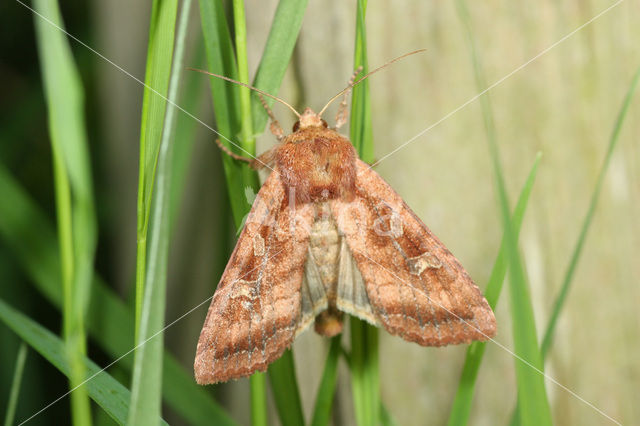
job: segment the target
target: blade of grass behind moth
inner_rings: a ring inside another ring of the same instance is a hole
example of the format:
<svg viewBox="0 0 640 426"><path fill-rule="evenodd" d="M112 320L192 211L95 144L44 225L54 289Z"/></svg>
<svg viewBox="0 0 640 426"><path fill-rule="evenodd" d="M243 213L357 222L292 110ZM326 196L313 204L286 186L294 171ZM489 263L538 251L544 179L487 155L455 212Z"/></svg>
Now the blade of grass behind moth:
<svg viewBox="0 0 640 426"><path fill-rule="evenodd" d="M151 12L146 68L141 120L139 174L137 212L136 293L136 342L138 335L146 277L147 238L152 195L158 154L163 130L166 106L166 98L168 89L175 34L175 24L177 13L177 0L153 0Z"/></svg>
<svg viewBox="0 0 640 426"><path fill-rule="evenodd" d="M551 414L545 387L544 376L539 372L543 370L542 357L538 345L533 308L512 222L503 171L501 167L491 107L487 93L479 98L494 172L505 238L507 245L507 258L509 262L510 304L513 327L513 335L515 354L521 359L515 359L515 363L518 393L518 400L522 408L520 418L523 425L552 425ZM475 47L470 17L464 0L457 0L456 4L459 17L464 28L469 48L477 90L482 91L486 86L478 53Z"/></svg>
<svg viewBox="0 0 640 426"><path fill-rule="evenodd" d="M191 0L183 0L178 25L175 52L170 77L162 135L157 157L157 173L152 201L148 260L144 288L144 298L138 331L132 377L131 401L127 423L135 425L156 424L161 415L163 346L164 340L163 335L166 293L167 269L170 232L169 207L171 188L172 157L177 95L183 67L184 48L190 10Z"/></svg>
<svg viewBox="0 0 640 426"><path fill-rule="evenodd" d="M371 119L371 112L369 92L369 80L367 79L358 84L353 90L351 111L350 128L350 137L361 159L365 162L370 163L374 161L373 142L373 135ZM358 77L365 75L368 71L366 28L365 18L366 14L367 0L358 0L356 14L356 35L354 57L354 69L360 66L364 67Z"/></svg>
<svg viewBox="0 0 640 426"><path fill-rule="evenodd" d="M235 35L235 40L238 76L239 81L246 84L250 84L248 66L247 48L246 21L244 7L244 0L233 0L233 11ZM251 91L248 87L240 86L238 88L240 111L240 143L243 149L251 155L255 155L255 138L254 138L251 102ZM242 165L242 175L244 183L255 185L254 189L258 189L257 173L246 165Z"/></svg>
<svg viewBox="0 0 640 426"><path fill-rule="evenodd" d="M544 334L541 347L542 356L544 361L551 347L555 330L559 316L564 306L573 278L586 238L597 204L602 185L614 150L617 144L618 138L638 83L640 79L640 68L636 71L617 117L609 143L609 145L594 187L589 206L582 225L580 233L575 246L560 290L552 308L552 314ZM518 424L519 410L521 409L517 403L511 421L512 426Z"/></svg>
<svg viewBox="0 0 640 426"><path fill-rule="evenodd" d="M10 426L14 424L14 419L21 385L28 348L25 342L22 342L17 353L12 383L11 385L9 397L6 408L5 420L4 425L6 426Z"/></svg>
<svg viewBox="0 0 640 426"><path fill-rule="evenodd" d="M295 18L294 23L301 20L301 13L298 9L304 5L282 0L276 13L277 22L272 28L256 80L259 86L275 93L281 82L283 70L288 62L290 54L281 54L287 50L286 43L290 43L295 25L286 21L287 15ZM236 76L236 66L228 28L221 5L200 0L203 31L205 38L210 70L216 73L242 79L241 75ZM211 83L218 130L224 135L237 135L240 126L238 117L242 117L243 128L250 128L244 117L251 117L251 110L247 113L244 107L239 112L241 88L216 79L211 79ZM276 388L285 387L286 392L274 392L277 407L289 407L285 412L279 413L283 422L290 418L302 418L302 411L294 374L280 375L280 371L294 371L292 357L286 353L276 364L269 376L276 381ZM228 188L234 218L237 228L241 225L242 219L250 207L244 197L245 187L251 187L255 194L258 189L257 175L252 172L248 175L242 171L246 166L240 165L223 155ZM244 32L244 19L239 19L236 14L236 38L239 30ZM255 395L255 407L264 407L262 396ZM239 63L246 60L246 53L237 53ZM259 383L254 383L252 389L256 391L263 388ZM244 42L235 45L246 52ZM238 152L232 145L231 150ZM292 411L295 415L289 416ZM262 420L255 418L257 422Z"/></svg>
<svg viewBox="0 0 640 426"><path fill-rule="evenodd" d="M371 425L379 423L380 417L380 408L378 364L378 330L365 322L352 317L350 321L351 335L351 367L352 389L356 419L359 425ZM362 160L369 163L373 161L373 140L371 116L368 81L366 80L354 88L351 111L350 132L351 140ZM367 4L367 0L358 0L356 14L356 28L354 60L354 68L363 66L361 76L368 72L365 16Z"/></svg>
<svg viewBox="0 0 640 426"><path fill-rule="evenodd" d="M331 413L337 380L338 374L338 363L341 352L341 333L331 339L331 342L325 365L321 382L318 388L311 426L324 426L328 425L331 418Z"/></svg>
<svg viewBox="0 0 640 426"><path fill-rule="evenodd" d="M395 426L398 424L397 423L393 417L384 404L381 404L381 417L380 424L383 426Z"/></svg>
<svg viewBox="0 0 640 426"><path fill-rule="evenodd" d="M280 423L284 426L293 426L305 424L300 396L296 379L295 368L292 350L288 348L281 357L270 365L268 371L269 379Z"/></svg>
<svg viewBox="0 0 640 426"><path fill-rule="evenodd" d="M34 2L34 8L41 15L52 21L54 25L36 15L35 19L38 47L48 109L49 130L54 162L54 173L62 281L64 292L63 328L71 369L70 382L72 388L76 386L85 378L85 368L82 360L86 353L85 317L92 279L94 257L97 235L91 173L84 117L84 94L80 78L74 63L72 53L64 33L53 25L63 26L57 2L39 0ZM74 424L91 425L90 401L85 390L81 389L71 395L72 417Z"/></svg>
<svg viewBox="0 0 640 426"><path fill-rule="evenodd" d="M0 320L4 323L66 376L70 377L72 373L66 354L65 344L54 334L0 299ZM129 408L129 391L121 384L88 358L83 357L82 361L87 374L87 379L75 392L84 387L91 398L117 422L123 425L126 421ZM21 420L25 422L40 413L36 412L30 418ZM164 420L160 420L162 424L167 424Z"/></svg>
<svg viewBox="0 0 640 426"><path fill-rule="evenodd" d="M226 20L223 3L219 1L199 0L201 20L209 71L232 78L237 79L237 66L228 24ZM239 87L236 85L211 76L210 81L217 131L224 136L219 139L232 151L241 155L249 155L237 147L242 145L235 141L232 145L226 138L233 140L241 132L240 116L241 118ZM259 181L256 173L249 170L247 166L236 161L226 155L222 155L222 160L233 218L236 228L240 228L243 218L249 210L250 206L245 198L245 189L250 188L253 193L257 193L259 188Z"/></svg>
<svg viewBox="0 0 640 426"><path fill-rule="evenodd" d="M244 7L244 0L232 0L233 12L238 79L242 83L249 84L246 30L246 23ZM267 418L266 375L261 372L256 372L250 377L251 403L251 421L253 426L267 426ZM255 155L255 140L253 134L251 114L251 94L249 88L241 86L236 89L239 96L240 114L240 144L245 151L251 155ZM242 179L246 186L252 186L256 191L258 186L257 173L245 165L241 166ZM245 208L243 216L249 211Z"/></svg>
<svg viewBox="0 0 640 426"><path fill-rule="evenodd" d="M559 293L554 303L550 320L545 332L541 348L543 359L546 357L553 341L553 337L558 318L566 300L582 250L597 204L602 185L614 150L617 144L622 126L626 116L638 83L640 79L640 68L636 71L617 117L610 139L608 148L593 191L588 209L583 222L579 236L574 249Z"/></svg>
<svg viewBox="0 0 640 426"><path fill-rule="evenodd" d="M200 124L191 117L183 113L179 113L176 118L175 131L175 144L172 159L170 206L170 222L172 229L179 209L182 204L182 197L192 155L196 131ZM200 75L192 72L187 72L183 74L184 82L178 105L196 116L200 102L204 81ZM195 50L195 56L192 61L194 67L201 68L204 61L204 53L201 48L201 43L197 42Z"/></svg>
<svg viewBox="0 0 640 426"><path fill-rule="evenodd" d="M0 237L15 257L15 261L21 265L38 291L59 309L62 305L62 292L58 249L54 230L46 217L0 162L0 191L3 195L3 201L0 205ZM120 298L102 282L95 274L86 322L88 331L101 348L114 359L131 350L134 342L134 312L128 309ZM191 371L186 372L169 352L164 352L163 381L172 385L163 387L164 399L175 411L192 424L206 425L210 422L226 425L235 424L229 416L211 396L206 390L196 384ZM133 358L129 356L122 359L118 364L131 371Z"/></svg>
<svg viewBox="0 0 640 426"><path fill-rule="evenodd" d="M467 349L465 361L457 391L450 413L448 422L450 426L467 424L471 410L476 380L486 347L487 342L473 342ZM507 270L507 242L504 236L485 291L485 296L491 308L495 310L503 285ZM512 219L515 240L518 239L525 211L536 176L541 154L538 153L524 186L521 191Z"/></svg>
<svg viewBox="0 0 640 426"><path fill-rule="evenodd" d="M276 95L281 84L292 54L297 39L308 0L280 0L273 21L253 85L269 93ZM295 425L304 423L304 417L295 372L293 355L290 350L268 368L268 373L273 396L280 420L283 425ZM254 133L262 132L267 121L267 114L260 102L253 102L251 112ZM268 104L273 104L273 100L267 97ZM240 51L237 58L240 62Z"/></svg>
<svg viewBox="0 0 640 426"><path fill-rule="evenodd" d="M280 0L276 11L258 69L252 85L276 96L280 87L296 43L306 8L308 0ZM253 102L252 107L253 128L255 132L261 132L267 123L268 117L265 110L259 102ZM264 99L270 106L275 101L270 98Z"/></svg>

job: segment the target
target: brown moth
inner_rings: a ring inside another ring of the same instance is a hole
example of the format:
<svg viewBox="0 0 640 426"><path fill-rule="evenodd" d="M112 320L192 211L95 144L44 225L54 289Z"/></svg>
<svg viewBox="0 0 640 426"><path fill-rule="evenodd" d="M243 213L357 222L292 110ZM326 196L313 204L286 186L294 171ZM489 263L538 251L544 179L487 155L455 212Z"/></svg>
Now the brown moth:
<svg viewBox="0 0 640 426"><path fill-rule="evenodd" d="M297 336L314 323L315 331L323 336L334 336L342 331L343 312L360 318L406 340L426 346L440 346L488 339L496 334L494 314L482 294L458 261L383 179L358 157L350 141L336 131L346 120L346 96L354 84L353 77L347 88L331 100L345 94L334 128L329 128L320 115L307 108L293 127L293 133L285 136L264 102L272 121L271 130L283 142L250 163L255 167L266 166L273 169L258 194L213 298L198 342L194 374L198 383L209 384L248 376L257 371L263 371L289 347ZM246 160L223 148L229 154L240 160Z"/></svg>

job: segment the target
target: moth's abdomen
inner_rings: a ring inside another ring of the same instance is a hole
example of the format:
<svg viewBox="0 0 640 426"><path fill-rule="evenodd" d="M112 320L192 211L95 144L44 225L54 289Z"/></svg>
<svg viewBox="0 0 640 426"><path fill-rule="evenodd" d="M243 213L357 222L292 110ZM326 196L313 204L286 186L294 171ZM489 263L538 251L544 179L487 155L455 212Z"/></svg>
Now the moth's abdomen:
<svg viewBox="0 0 640 426"><path fill-rule="evenodd" d="M317 216L311 229L309 243L310 252L317 267L330 306L335 306L336 292L338 276L339 253L340 247L340 236L333 220L330 216L321 215ZM325 204L320 209L328 210Z"/></svg>
<svg viewBox="0 0 640 426"><path fill-rule="evenodd" d="M341 239L334 220L330 217L328 203L317 203L316 208L316 217L310 232L308 262L314 262L317 272L315 280L308 285L317 286L322 286L327 300L327 309L319 313L315 320L315 329L317 333L331 338L342 331L342 313L338 311L336 304L339 271Z"/></svg>

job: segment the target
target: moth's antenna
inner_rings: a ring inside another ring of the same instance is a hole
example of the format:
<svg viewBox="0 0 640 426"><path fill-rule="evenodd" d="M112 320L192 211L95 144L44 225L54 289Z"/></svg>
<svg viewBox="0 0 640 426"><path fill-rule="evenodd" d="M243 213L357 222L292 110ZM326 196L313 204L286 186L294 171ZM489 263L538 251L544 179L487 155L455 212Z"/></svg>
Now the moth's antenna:
<svg viewBox="0 0 640 426"><path fill-rule="evenodd" d="M383 65L371 71L342 90L337 94L329 100L329 101L322 109L318 114L319 117L322 116L323 112L327 109L330 104L337 99L346 92L350 90L355 86L373 74L385 68L393 63L398 61L408 56L426 51L426 49L420 49L405 54L398 57L389 61Z"/></svg>
<svg viewBox="0 0 640 426"><path fill-rule="evenodd" d="M283 104L289 108L299 119L301 116L292 106L283 100L275 96L265 92L257 88L245 83L220 75L203 70L187 67L187 69L205 74L219 78L251 89L263 95L271 98Z"/></svg>

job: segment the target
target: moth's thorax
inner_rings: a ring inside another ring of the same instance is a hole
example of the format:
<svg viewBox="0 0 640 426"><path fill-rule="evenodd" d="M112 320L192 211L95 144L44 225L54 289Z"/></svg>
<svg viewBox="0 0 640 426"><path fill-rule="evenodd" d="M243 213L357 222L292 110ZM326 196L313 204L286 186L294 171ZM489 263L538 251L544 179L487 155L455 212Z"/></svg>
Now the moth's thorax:
<svg viewBox="0 0 640 426"><path fill-rule="evenodd" d="M343 198L350 201L353 197L355 186L355 165L356 153L348 139L333 130L320 126L315 126L298 130L286 137L283 144L276 149L275 161L288 197L294 196L296 202L302 203L326 201L330 199Z"/></svg>

